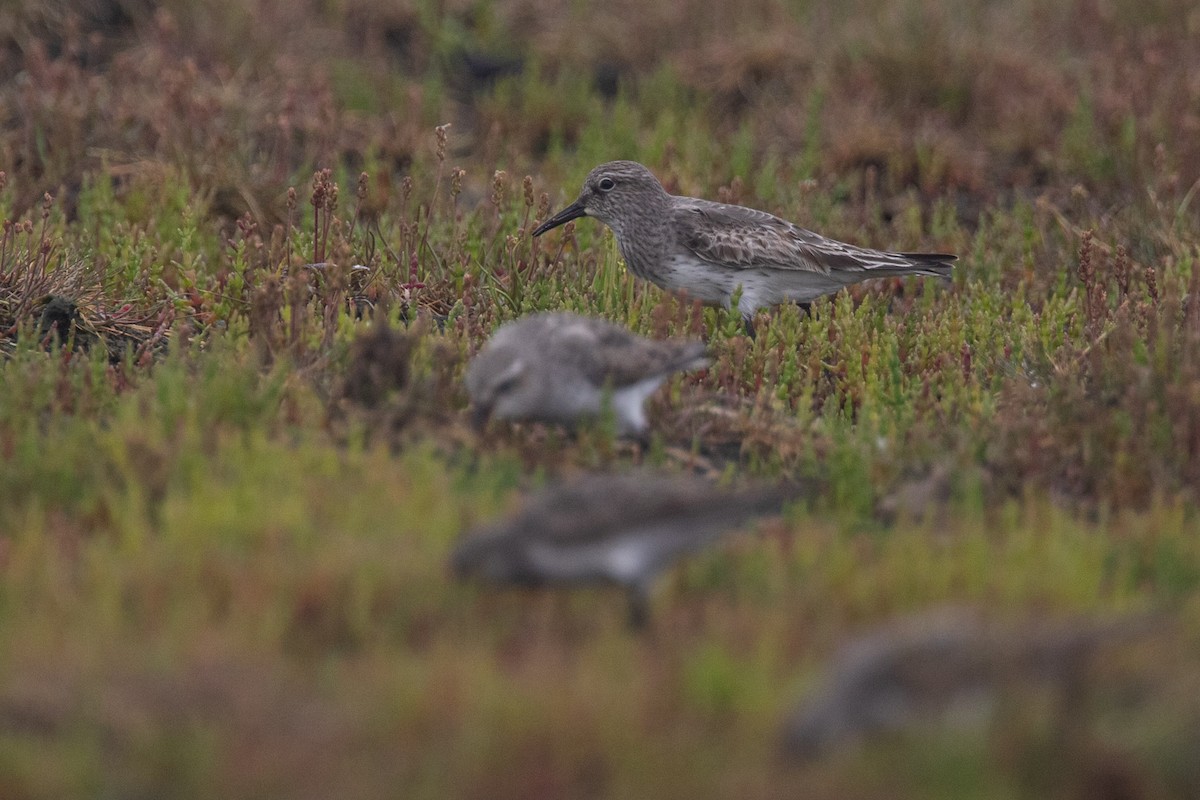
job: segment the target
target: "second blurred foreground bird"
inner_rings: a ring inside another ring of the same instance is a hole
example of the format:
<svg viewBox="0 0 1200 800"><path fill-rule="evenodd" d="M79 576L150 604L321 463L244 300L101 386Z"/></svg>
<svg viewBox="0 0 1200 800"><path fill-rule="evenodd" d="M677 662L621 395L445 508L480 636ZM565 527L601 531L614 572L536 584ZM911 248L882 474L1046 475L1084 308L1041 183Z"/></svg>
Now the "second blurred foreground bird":
<svg viewBox="0 0 1200 800"><path fill-rule="evenodd" d="M649 340L605 320L563 312L533 314L501 326L469 364L465 380L478 427L492 417L518 421L541 421L572 426L583 419L600 415L608 397L620 436L644 436L648 426L643 403L671 373L707 366L706 345L701 342L675 339Z"/></svg>
<svg viewBox="0 0 1200 800"><path fill-rule="evenodd" d="M927 725L964 729L988 722L1002 699L1016 699L1034 687L1059 699L1051 711L1068 723L1085 711L1080 707L1088 688L1089 668L1099 652L1163 628L1164 619L1152 613L1104 620L1080 619L1055 623L1036 622L1017 627L990 624L969 609L944 609L907 618L847 643L830 661L827 678L793 714L784 731L784 747L799 760L814 760L841 746L856 744L877 735Z"/></svg>
<svg viewBox="0 0 1200 800"><path fill-rule="evenodd" d="M722 490L709 481L693 476L669 476L638 472L621 475L594 475L544 490L528 498L520 512L507 520L467 532L453 553L451 564L456 575L516 586L579 585L608 582L622 586L627 590L631 626L642 627L648 619L649 599L655 579L683 555L708 546L724 534L743 528L756 516L775 514L793 493L777 486Z"/></svg>
<svg viewBox="0 0 1200 800"><path fill-rule="evenodd" d="M909 275L949 278L956 255L938 253L896 253L863 248L830 239L761 210L669 194L655 176L642 163L615 160L595 167L587 176L578 199L532 231L535 237L580 216L592 216L612 228L626 266L634 275L671 291L681 291L706 303L730 308L735 294L741 291L738 307L749 335L754 336L752 320L757 309L787 302L804 304L865 279Z"/></svg>

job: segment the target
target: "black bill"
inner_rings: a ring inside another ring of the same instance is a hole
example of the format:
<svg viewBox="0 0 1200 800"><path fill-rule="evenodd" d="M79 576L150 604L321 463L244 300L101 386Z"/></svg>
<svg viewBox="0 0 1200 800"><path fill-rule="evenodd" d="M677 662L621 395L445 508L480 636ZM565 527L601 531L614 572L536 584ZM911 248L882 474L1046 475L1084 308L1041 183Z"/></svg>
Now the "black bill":
<svg viewBox="0 0 1200 800"><path fill-rule="evenodd" d="M576 200L575 202L566 207L536 228L532 234L535 237L539 236L547 231L562 225L567 222L583 216L587 213L582 200Z"/></svg>

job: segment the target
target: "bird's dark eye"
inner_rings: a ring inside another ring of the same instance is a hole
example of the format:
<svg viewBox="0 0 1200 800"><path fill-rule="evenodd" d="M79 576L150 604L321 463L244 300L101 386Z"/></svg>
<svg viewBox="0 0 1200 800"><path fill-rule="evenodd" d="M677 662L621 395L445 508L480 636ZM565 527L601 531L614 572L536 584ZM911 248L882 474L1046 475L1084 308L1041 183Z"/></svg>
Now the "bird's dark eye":
<svg viewBox="0 0 1200 800"><path fill-rule="evenodd" d="M615 182L612 178L606 177L600 180L597 185L600 191L604 192L608 192L615 188Z"/></svg>

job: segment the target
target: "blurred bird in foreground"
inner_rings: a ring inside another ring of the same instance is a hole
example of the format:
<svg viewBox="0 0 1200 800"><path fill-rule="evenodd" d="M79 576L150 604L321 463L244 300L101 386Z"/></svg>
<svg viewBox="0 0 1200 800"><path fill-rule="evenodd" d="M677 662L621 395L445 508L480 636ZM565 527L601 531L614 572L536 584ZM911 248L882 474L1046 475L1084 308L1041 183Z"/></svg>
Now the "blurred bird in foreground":
<svg viewBox="0 0 1200 800"><path fill-rule="evenodd" d="M643 402L674 372L700 368L708 364L706 344L687 340L650 340L605 320L564 312L532 314L501 326L468 365L466 380L477 426L482 427L490 417L521 421L542 421L572 426L583 419L600 415L607 400L615 417L618 435L640 437L646 433L648 425Z"/></svg>
<svg viewBox="0 0 1200 800"><path fill-rule="evenodd" d="M851 641L835 654L827 670L828 677L792 715L784 731L785 749L800 759L815 759L836 747L922 724L939 724L959 728L987 721L1001 698L1032 687L1047 689L1058 698L1057 713L1066 717L1081 714L1080 701L1086 688L1087 670L1099 651L1161 628L1161 619L1151 615L1010 627L988 624L978 615L963 609L942 610L906 619Z"/></svg>
<svg viewBox="0 0 1200 800"><path fill-rule="evenodd" d="M467 532L453 553L450 565L459 577L473 576L492 582L521 586L578 585L606 582L624 587L628 595L631 624L638 628L647 621L650 596L655 579L682 556L712 544L724 534L743 528L755 517L777 513L791 493L775 486L727 490L698 477L635 472L621 475L594 475L542 490L527 499L520 511L509 519Z"/></svg>

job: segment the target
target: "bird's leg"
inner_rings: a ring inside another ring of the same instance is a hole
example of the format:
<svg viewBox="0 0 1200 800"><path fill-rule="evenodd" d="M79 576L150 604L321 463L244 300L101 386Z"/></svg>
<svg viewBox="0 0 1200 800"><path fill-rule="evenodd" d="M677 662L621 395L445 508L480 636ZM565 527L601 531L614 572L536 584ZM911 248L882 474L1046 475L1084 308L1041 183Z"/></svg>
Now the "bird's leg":
<svg viewBox="0 0 1200 800"><path fill-rule="evenodd" d="M756 331L752 316L746 316L743 318L745 334L752 340L756 340Z"/></svg>
<svg viewBox="0 0 1200 800"><path fill-rule="evenodd" d="M649 586L645 583L640 581L631 585L627 588L628 606L628 623L631 630L636 631L644 631L648 628L650 607Z"/></svg>
<svg viewBox="0 0 1200 800"><path fill-rule="evenodd" d="M811 316L812 301L802 302L797 303L797 304L806 316Z"/></svg>
<svg viewBox="0 0 1200 800"><path fill-rule="evenodd" d="M630 434L628 437L636 447L638 455L643 460L651 450L652 440L652 436L648 426Z"/></svg>

